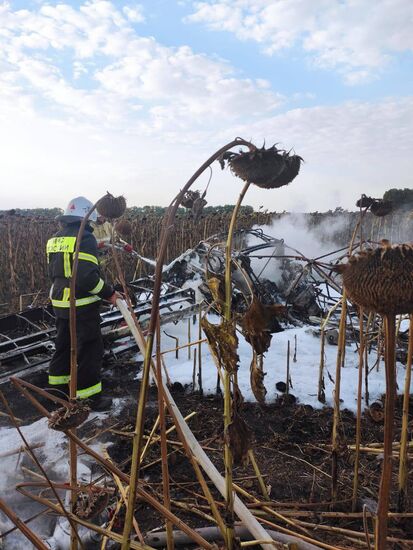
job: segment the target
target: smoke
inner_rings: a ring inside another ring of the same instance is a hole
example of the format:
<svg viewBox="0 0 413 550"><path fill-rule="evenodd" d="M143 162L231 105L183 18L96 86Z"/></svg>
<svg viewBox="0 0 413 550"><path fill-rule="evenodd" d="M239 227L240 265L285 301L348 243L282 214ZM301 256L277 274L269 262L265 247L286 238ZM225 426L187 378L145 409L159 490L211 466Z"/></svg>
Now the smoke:
<svg viewBox="0 0 413 550"><path fill-rule="evenodd" d="M405 243L413 243L413 212L403 209L397 209L390 215L381 218L373 217L369 234L370 240L377 242L383 239L389 240L392 244Z"/></svg>
<svg viewBox="0 0 413 550"><path fill-rule="evenodd" d="M294 249L300 252L307 258L315 258L343 247L343 233L346 239L349 229L349 218L344 214L336 214L328 216L316 225L311 225L311 216L292 213L283 215L268 225L253 228L260 229L267 235L284 241L284 251L272 247L256 253L256 255L297 255ZM251 257L251 266L256 275L267 278L278 284L281 278L281 261L276 259L260 258ZM250 236L247 246L252 246L264 242L256 236ZM330 261L335 256L331 256L324 261Z"/></svg>

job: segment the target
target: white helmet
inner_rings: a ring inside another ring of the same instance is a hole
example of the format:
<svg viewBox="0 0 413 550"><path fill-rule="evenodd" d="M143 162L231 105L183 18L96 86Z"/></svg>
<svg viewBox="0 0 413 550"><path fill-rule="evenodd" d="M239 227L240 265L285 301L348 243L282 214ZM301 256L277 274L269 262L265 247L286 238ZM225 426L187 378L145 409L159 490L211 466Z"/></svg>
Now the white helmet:
<svg viewBox="0 0 413 550"><path fill-rule="evenodd" d="M71 222L80 221L86 216L89 211L93 206L93 203L84 197L80 196L75 198L70 201L62 216L58 216L57 220L64 222ZM92 212L89 218L90 221L95 222L97 221L97 214L96 209Z"/></svg>

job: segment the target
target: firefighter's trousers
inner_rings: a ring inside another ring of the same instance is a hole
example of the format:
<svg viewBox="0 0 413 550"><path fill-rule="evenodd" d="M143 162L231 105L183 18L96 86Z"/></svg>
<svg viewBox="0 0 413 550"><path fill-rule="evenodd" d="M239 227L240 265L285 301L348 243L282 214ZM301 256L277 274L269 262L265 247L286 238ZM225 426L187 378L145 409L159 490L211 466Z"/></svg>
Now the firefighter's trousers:
<svg viewBox="0 0 413 550"><path fill-rule="evenodd" d="M85 316L78 316L76 321L77 343L77 397L81 399L88 398L102 391L101 376L101 368L103 353L103 343L100 326L100 316L98 310L95 309ZM49 364L49 385L67 393L70 380L70 336L69 319L57 317L56 322L57 333L55 343L55 352Z"/></svg>

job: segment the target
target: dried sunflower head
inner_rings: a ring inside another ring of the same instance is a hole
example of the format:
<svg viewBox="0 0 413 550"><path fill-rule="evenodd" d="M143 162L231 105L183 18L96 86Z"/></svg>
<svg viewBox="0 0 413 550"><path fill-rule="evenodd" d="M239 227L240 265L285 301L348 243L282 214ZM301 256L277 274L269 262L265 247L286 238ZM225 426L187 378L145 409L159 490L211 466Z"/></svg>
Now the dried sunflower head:
<svg viewBox="0 0 413 550"><path fill-rule="evenodd" d="M52 429L58 431L63 431L78 427L80 425L87 419L90 411L89 407L85 404L81 402L76 402L68 407L62 407L53 412L48 421L48 426Z"/></svg>
<svg viewBox="0 0 413 550"><path fill-rule="evenodd" d="M130 221L126 219L121 219L116 222L115 226L115 230L120 236L124 237L128 237L131 235L132 231L132 225Z"/></svg>
<svg viewBox="0 0 413 550"><path fill-rule="evenodd" d="M96 207L100 215L108 219L116 219L121 217L124 213L126 209L126 201L123 196L115 197L107 191L107 194L100 199L97 204Z"/></svg>
<svg viewBox="0 0 413 550"><path fill-rule="evenodd" d="M377 423L382 423L384 420L384 416L385 416L383 407L382 403L378 402L373 402L370 406L369 408L369 412L372 419Z"/></svg>
<svg viewBox="0 0 413 550"><path fill-rule="evenodd" d="M197 222L200 218L204 208L207 203L207 202L204 198L200 197L196 199L195 200L191 209L192 216L194 221Z"/></svg>
<svg viewBox="0 0 413 550"><path fill-rule="evenodd" d="M393 208L393 204L391 201L379 200L374 200L370 206L370 210L375 216L379 217L383 217L387 215L392 212Z"/></svg>
<svg viewBox="0 0 413 550"><path fill-rule="evenodd" d="M292 155L288 152L278 149L275 145L267 149L263 148L250 150L246 152L232 153L225 153L220 161L222 166L227 160L232 172L244 181L255 184L259 187L268 189L277 188L288 184L298 175L303 159L297 155Z"/></svg>
<svg viewBox="0 0 413 550"><path fill-rule="evenodd" d="M344 286L348 295L351 300L368 311L376 312L384 315L390 314L413 313L413 247L409 244L404 244L392 246L387 241L383 241L381 246L375 249L369 249L349 258L348 263L337 266L337 271L342 272Z"/></svg>
<svg viewBox="0 0 413 550"><path fill-rule="evenodd" d="M369 197L363 194L362 194L361 198L356 202L356 206L359 208L369 208L375 201L376 200L371 197Z"/></svg>
<svg viewBox="0 0 413 550"><path fill-rule="evenodd" d="M100 514L107 507L109 500L109 492L104 487L93 486L95 487L90 487L85 491L78 491L74 512L79 518L86 519L92 519Z"/></svg>
<svg viewBox="0 0 413 550"><path fill-rule="evenodd" d="M205 199L206 191L201 195L201 192L198 190L188 190L181 201L181 205L187 209L191 210L192 216L195 222L198 221L207 202Z"/></svg>
<svg viewBox="0 0 413 550"><path fill-rule="evenodd" d="M200 198L201 194L199 190L193 190L189 189L185 194L181 201L181 205L186 208L191 209L192 209L194 202L197 198Z"/></svg>

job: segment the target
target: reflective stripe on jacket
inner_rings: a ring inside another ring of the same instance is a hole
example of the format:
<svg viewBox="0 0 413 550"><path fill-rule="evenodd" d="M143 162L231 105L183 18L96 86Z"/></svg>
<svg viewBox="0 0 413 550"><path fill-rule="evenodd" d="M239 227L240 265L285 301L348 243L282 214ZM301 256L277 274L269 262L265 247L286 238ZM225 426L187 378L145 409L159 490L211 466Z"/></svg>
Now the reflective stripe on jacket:
<svg viewBox="0 0 413 550"><path fill-rule="evenodd" d="M67 224L53 237L47 241L46 251L50 278L54 281L49 295L56 313L63 317L69 317L70 299L70 279L72 275L73 258L76 246L76 240L79 228L81 222ZM91 306L96 307L102 298L109 298L113 292L113 288L105 283L101 277L99 265L97 256L98 252L96 240L92 233L93 229L87 225L80 245L78 266L75 291L77 308L87 311Z"/></svg>

